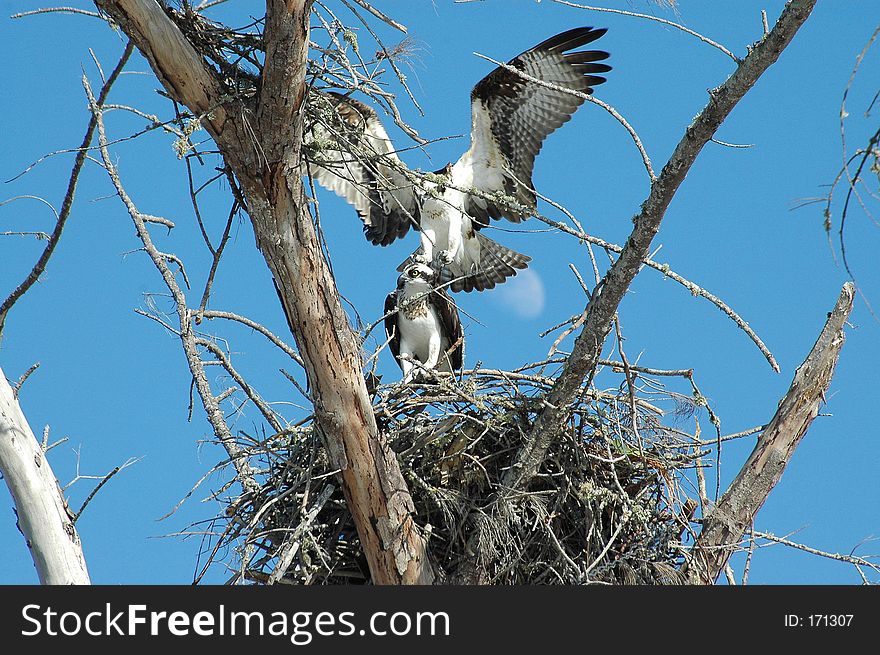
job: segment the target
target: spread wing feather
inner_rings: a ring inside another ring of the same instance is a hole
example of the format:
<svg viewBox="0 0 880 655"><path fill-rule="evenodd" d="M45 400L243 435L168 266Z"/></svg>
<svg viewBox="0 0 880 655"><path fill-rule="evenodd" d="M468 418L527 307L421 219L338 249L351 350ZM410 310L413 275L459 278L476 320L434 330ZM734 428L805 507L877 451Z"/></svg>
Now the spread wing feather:
<svg viewBox="0 0 880 655"><path fill-rule="evenodd" d="M472 112L471 147L453 167L453 175L459 184L472 187L487 195L503 195L516 201L519 208L500 198L496 201L470 194L465 203L466 212L484 225L492 218L506 218L514 222L520 222L535 210L536 200L532 182L534 161L548 135L567 121L585 99L534 83L503 67L498 67L475 86L471 94ZM598 74L610 71L610 66L600 62L608 57L608 52L598 50L567 52L599 39L607 30L586 27L569 30L553 37L510 60L508 65L535 79L590 95L595 87L606 79Z"/></svg>
<svg viewBox="0 0 880 655"><path fill-rule="evenodd" d="M437 281L441 284L449 283L449 290L456 292L462 291L467 292L491 289L517 273L517 269L525 269L532 258L508 248L486 237L481 232L474 235L478 241L480 252L480 264L478 269L464 274L460 271L455 271L448 265L440 267Z"/></svg>
<svg viewBox="0 0 880 655"><path fill-rule="evenodd" d="M304 131L304 173L309 174L320 184L346 200L354 206L364 225L365 236L371 243L385 246L404 236L412 225L418 225L418 204L413 187L404 173L405 169L375 111L367 105L349 97L333 92L313 92L310 97L310 123Z"/></svg>

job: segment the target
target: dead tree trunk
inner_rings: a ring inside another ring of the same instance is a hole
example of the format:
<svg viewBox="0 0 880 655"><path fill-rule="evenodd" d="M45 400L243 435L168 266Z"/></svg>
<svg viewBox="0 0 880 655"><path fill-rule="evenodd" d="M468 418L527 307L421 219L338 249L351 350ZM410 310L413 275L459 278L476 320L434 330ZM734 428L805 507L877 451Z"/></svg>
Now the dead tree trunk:
<svg viewBox="0 0 880 655"><path fill-rule="evenodd" d="M18 520L18 526L26 541L42 584L60 585L91 584L80 540L63 494L41 447L22 412L15 394L0 369L0 470L12 496Z"/></svg>
<svg viewBox="0 0 880 655"><path fill-rule="evenodd" d="M689 584L713 584L760 508L781 477L793 453L818 413L820 405L829 386L845 338L843 328L853 306L854 286L847 282L842 290L836 304L811 352L799 368L786 395L781 399L776 413L761 435L753 452L710 514L704 519L702 529L691 552L691 557L682 570Z"/></svg>
<svg viewBox="0 0 880 655"><path fill-rule="evenodd" d="M250 101L231 97L191 43L154 0L95 0L95 4L112 18L138 47L171 97L187 106L213 137L240 184L259 247L275 280L284 310L302 357L315 406L316 424L340 472L344 490L375 584L428 584L434 581L424 542L411 518L414 506L395 457L379 433L363 377L359 342L350 326L305 203L299 161L311 0L266 0L265 61L257 97Z"/></svg>

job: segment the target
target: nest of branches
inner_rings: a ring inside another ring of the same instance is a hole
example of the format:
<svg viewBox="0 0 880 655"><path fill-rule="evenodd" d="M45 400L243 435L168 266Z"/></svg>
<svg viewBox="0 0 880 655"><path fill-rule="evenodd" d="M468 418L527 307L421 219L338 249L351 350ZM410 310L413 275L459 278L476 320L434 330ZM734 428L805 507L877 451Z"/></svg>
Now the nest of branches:
<svg viewBox="0 0 880 655"><path fill-rule="evenodd" d="M537 367L512 372L489 370L466 371L459 379L437 374L413 383L378 387L374 395L375 416L406 477L415 505L414 520L426 537L435 573L442 582L463 582L476 560L492 584L663 584L679 582L678 571L696 502L687 498L685 470L693 467L700 454L682 432L660 425L661 409L626 392L625 385L608 391L586 388L572 407L566 432L532 482L516 494L504 494L504 477L525 440L553 380ZM237 579L304 584L358 584L370 579L357 534L329 454L311 424L248 446L260 460L265 479L258 495L244 494L228 505L226 531L215 549L232 545L239 557ZM682 397L666 393L680 411L688 411Z"/></svg>

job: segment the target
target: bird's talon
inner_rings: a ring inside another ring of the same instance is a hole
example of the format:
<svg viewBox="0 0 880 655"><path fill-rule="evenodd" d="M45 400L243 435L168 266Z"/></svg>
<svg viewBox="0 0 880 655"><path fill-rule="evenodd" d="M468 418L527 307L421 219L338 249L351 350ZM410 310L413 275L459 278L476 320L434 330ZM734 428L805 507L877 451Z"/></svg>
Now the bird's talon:
<svg viewBox="0 0 880 655"><path fill-rule="evenodd" d="M452 263L454 259L453 255L447 250L440 250L437 255L437 259L442 265L446 265Z"/></svg>

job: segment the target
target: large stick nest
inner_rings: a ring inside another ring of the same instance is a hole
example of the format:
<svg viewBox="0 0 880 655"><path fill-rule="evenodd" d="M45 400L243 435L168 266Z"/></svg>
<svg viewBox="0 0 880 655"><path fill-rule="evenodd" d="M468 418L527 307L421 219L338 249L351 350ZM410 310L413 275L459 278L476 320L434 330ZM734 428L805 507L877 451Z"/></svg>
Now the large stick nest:
<svg viewBox="0 0 880 655"><path fill-rule="evenodd" d="M506 502L496 496L502 478L526 438L552 379L543 375L476 370L456 381L444 375L410 384L378 387L374 395L375 416L404 473L415 503L414 520L426 537L435 572L442 581L458 581L476 560L490 575L486 582L501 584L606 583L629 584L674 584L684 551L682 542L696 505L682 492L683 470L694 466L693 440L659 424L659 409L618 389L606 393L587 388L572 407L566 433L531 484ZM313 426L307 425L249 447L263 461L266 478L258 497L242 495L226 511L231 521L221 541L235 546L242 562L237 578L311 584L351 584L370 580L353 522L327 453ZM468 538L479 525L483 540L474 552L467 552Z"/></svg>

